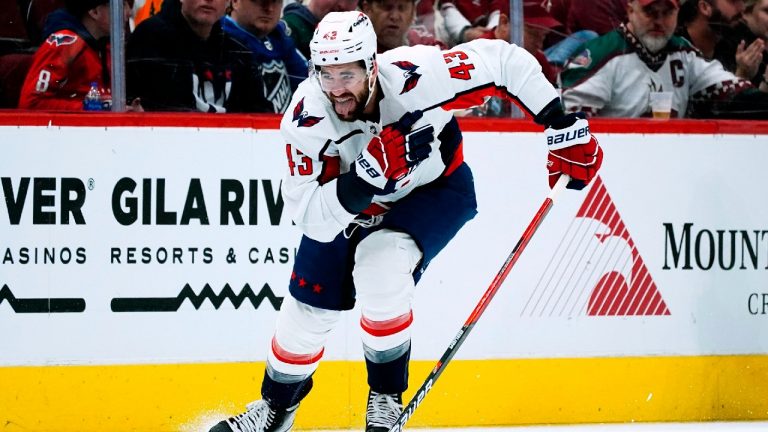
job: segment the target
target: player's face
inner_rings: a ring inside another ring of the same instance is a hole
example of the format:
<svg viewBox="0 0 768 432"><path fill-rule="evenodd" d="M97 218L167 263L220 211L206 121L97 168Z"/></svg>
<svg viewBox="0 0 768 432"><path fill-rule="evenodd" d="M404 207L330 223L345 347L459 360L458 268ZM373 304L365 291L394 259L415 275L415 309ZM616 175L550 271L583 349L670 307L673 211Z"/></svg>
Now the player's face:
<svg viewBox="0 0 768 432"><path fill-rule="evenodd" d="M227 3L227 0L181 0L181 10L186 19L195 26L211 26L224 16Z"/></svg>
<svg viewBox="0 0 768 432"><path fill-rule="evenodd" d="M405 36L415 17L415 13L416 9L414 0L376 0L363 2L363 12L369 16L372 22L377 37L378 45L384 50L395 48L406 44Z"/></svg>
<svg viewBox="0 0 768 432"><path fill-rule="evenodd" d="M237 23L258 37L264 37L272 31L277 25L281 14L282 0L234 0L233 4L232 17Z"/></svg>
<svg viewBox="0 0 768 432"><path fill-rule="evenodd" d="M628 15L629 29L641 41L648 51L655 53L664 48L674 32L677 21L678 9L668 1L660 0L643 7L637 1L631 1L628 6Z"/></svg>
<svg viewBox="0 0 768 432"><path fill-rule="evenodd" d="M755 3L753 8L749 13L745 14L745 18L751 31L756 35L762 38L768 38L768 0L760 0Z"/></svg>
<svg viewBox="0 0 768 432"><path fill-rule="evenodd" d="M339 65L322 66L318 74L321 87L330 100L339 119L346 121L356 121L362 114L370 92L368 86L369 76L359 62L353 62Z"/></svg>

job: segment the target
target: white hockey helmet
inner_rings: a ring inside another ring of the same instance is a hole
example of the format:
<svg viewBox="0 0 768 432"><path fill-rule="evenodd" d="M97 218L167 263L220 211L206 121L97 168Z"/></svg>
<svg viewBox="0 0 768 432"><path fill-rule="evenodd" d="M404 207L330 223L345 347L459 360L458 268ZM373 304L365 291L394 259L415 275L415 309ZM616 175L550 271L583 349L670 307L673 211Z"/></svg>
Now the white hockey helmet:
<svg viewBox="0 0 768 432"><path fill-rule="evenodd" d="M367 73L371 74L373 70L377 47L377 41L375 32L369 17L362 12L356 11L349 11L345 12L330 12L322 19L316 28L310 44L311 60L314 69L321 66L341 64L364 60Z"/></svg>

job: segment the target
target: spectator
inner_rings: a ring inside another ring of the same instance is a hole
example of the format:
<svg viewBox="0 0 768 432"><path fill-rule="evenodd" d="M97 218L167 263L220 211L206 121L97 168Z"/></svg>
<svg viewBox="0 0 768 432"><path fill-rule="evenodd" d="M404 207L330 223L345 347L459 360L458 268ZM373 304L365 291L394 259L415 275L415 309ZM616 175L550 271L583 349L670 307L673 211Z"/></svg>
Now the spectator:
<svg viewBox="0 0 768 432"><path fill-rule="evenodd" d="M43 32L45 40L36 52L20 93L19 108L80 111L84 109L83 100L94 82L102 92L110 87L111 65L108 38L110 31L110 10L108 0L68 0L65 4L65 8L55 11L48 16ZM131 10L130 5L125 1L125 19L127 23Z"/></svg>
<svg viewBox="0 0 768 432"><path fill-rule="evenodd" d="M390 49L402 46L407 46L408 42L406 38L410 25L414 22L416 14L416 9L414 0L362 0L360 10L369 16L377 38L377 52L381 53Z"/></svg>
<svg viewBox="0 0 768 432"><path fill-rule="evenodd" d="M549 62L560 69L565 63L576 51L585 42L614 29L626 20L626 6L627 0L543 0L542 5L548 4L550 12L554 18L566 25L554 28L545 41L544 46L548 48L543 50ZM558 35L557 31L564 31L564 36Z"/></svg>
<svg viewBox="0 0 768 432"><path fill-rule="evenodd" d="M757 87L764 91L768 91L768 72L765 67L768 62L768 51L766 51L766 40L768 40L768 0L747 0L743 20L732 29L726 30L724 37L717 45L715 51L715 58L721 62L727 70L734 72L738 76L748 79Z"/></svg>
<svg viewBox="0 0 768 432"><path fill-rule="evenodd" d="M411 26L407 36L409 46L421 44L426 45L433 45L441 47L442 49L449 48L446 42L444 33L438 36L438 30L435 17L434 0L415 0L416 8L416 16L415 20Z"/></svg>
<svg viewBox="0 0 768 432"><path fill-rule="evenodd" d="M441 7L447 31L458 42L466 42L477 38L509 40L509 2L504 0L444 0ZM556 28L564 29L562 23L552 16L550 12L551 2L544 0L524 0L523 5L523 21L532 23L524 29L525 33L523 40L524 45L526 37L536 39L530 46L534 47L532 53L544 49L546 36ZM554 65L561 67L572 53L583 43L598 36L592 30L582 30L562 38L547 49L540 59L543 67L550 67ZM539 35L544 29L544 39ZM476 7L478 1L480 1L480 7ZM534 21L528 20L529 15ZM547 23L542 27L542 21Z"/></svg>
<svg viewBox="0 0 768 432"><path fill-rule="evenodd" d="M380 53L397 47L421 44L426 45L436 45L442 48L447 47L428 34L419 32L411 28L416 16L416 5L414 0L361 0L361 10L371 19L377 38L377 52Z"/></svg>
<svg viewBox="0 0 768 432"><path fill-rule="evenodd" d="M678 29L677 34L687 39L700 51L706 59L713 59L715 46L722 37L723 31L738 24L744 10L744 0L682 0L678 20Z"/></svg>
<svg viewBox="0 0 768 432"><path fill-rule="evenodd" d="M552 28L546 37L543 44L545 54L549 63L553 65L558 69L562 68L567 60L587 41L600 35L594 30L582 29L570 29L565 24L569 22L569 15L571 11L572 0L544 0L541 4L560 25ZM587 11L593 10L596 16L606 15L611 9L605 5L611 5L616 3L607 3L600 1L590 9L591 3L587 0L582 0L578 3ZM613 29L626 20L626 12L625 8L620 11L624 19L602 18L596 19L602 26L609 27L604 33ZM593 25L584 25L585 28L600 28ZM626 0L621 0L626 6ZM573 7L574 11L579 8ZM573 24L577 27L581 26Z"/></svg>
<svg viewBox="0 0 768 432"><path fill-rule="evenodd" d="M439 4L445 27L450 39L450 44L458 44L480 38L508 40L508 32L504 33L498 28L500 18L502 14L509 16L509 4L507 0L442 0Z"/></svg>
<svg viewBox="0 0 768 432"><path fill-rule="evenodd" d="M293 39L299 51L303 54L305 58L310 58L309 44L315 28L320 21L327 13L332 11L339 12L356 10L358 4L358 0L310 0L309 4L305 5L300 2L291 3L286 6L283 11L283 19L289 29L288 33Z"/></svg>
<svg viewBox="0 0 768 432"><path fill-rule="evenodd" d="M241 47L224 34L221 23L228 0L182 0L179 7L165 0L160 13L142 22L130 37L127 46L127 91L129 98L139 98L144 109L154 111L198 111L215 113L272 111L270 102L265 99L259 72L253 64L250 52L244 52Z"/></svg>
<svg viewBox="0 0 768 432"><path fill-rule="evenodd" d="M260 71L263 84L264 98L271 103L267 110L277 113L283 113L299 83L308 77L308 67L306 58L297 50L293 41L287 34L285 25L280 19L282 0L233 0L231 15L226 17L222 24L224 31L235 41L240 43L243 49L252 53L253 61Z"/></svg>
<svg viewBox="0 0 768 432"><path fill-rule="evenodd" d="M767 95L752 89L750 83L725 70L719 62L706 60L684 39L673 35L679 6L678 0L630 0L628 7L628 23L609 33L585 43L583 52L571 60L561 74L563 101L568 111L581 111L607 117L638 117L650 115L649 100L651 91L673 91L672 117L682 117L689 113L689 104L694 116L709 117L733 116L738 117L765 116L768 111ZM751 104L753 112L741 111Z"/></svg>

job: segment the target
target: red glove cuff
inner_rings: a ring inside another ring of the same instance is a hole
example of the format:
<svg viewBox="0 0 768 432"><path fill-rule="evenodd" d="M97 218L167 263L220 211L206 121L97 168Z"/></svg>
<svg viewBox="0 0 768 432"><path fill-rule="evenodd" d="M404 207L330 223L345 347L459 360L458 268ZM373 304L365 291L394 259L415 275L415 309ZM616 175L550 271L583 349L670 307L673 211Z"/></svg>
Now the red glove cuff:
<svg viewBox="0 0 768 432"><path fill-rule="evenodd" d="M547 166L549 173L549 184L552 188L559 178L561 174L568 174L573 180L567 187L580 189L587 185L594 177L602 165L603 153L602 149L593 135L588 143L576 145L557 150L550 151L548 157Z"/></svg>

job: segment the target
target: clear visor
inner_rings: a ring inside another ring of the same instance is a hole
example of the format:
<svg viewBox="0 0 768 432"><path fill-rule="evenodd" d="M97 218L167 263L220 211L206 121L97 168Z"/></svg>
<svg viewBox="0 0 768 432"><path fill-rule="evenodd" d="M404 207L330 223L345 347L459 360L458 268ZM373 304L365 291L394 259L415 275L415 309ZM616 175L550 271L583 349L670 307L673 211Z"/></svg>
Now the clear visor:
<svg viewBox="0 0 768 432"><path fill-rule="evenodd" d="M334 71L321 68L321 70L317 72L319 82L323 91L328 92L341 88L349 90L357 86L369 76L362 68L358 68L347 70Z"/></svg>

